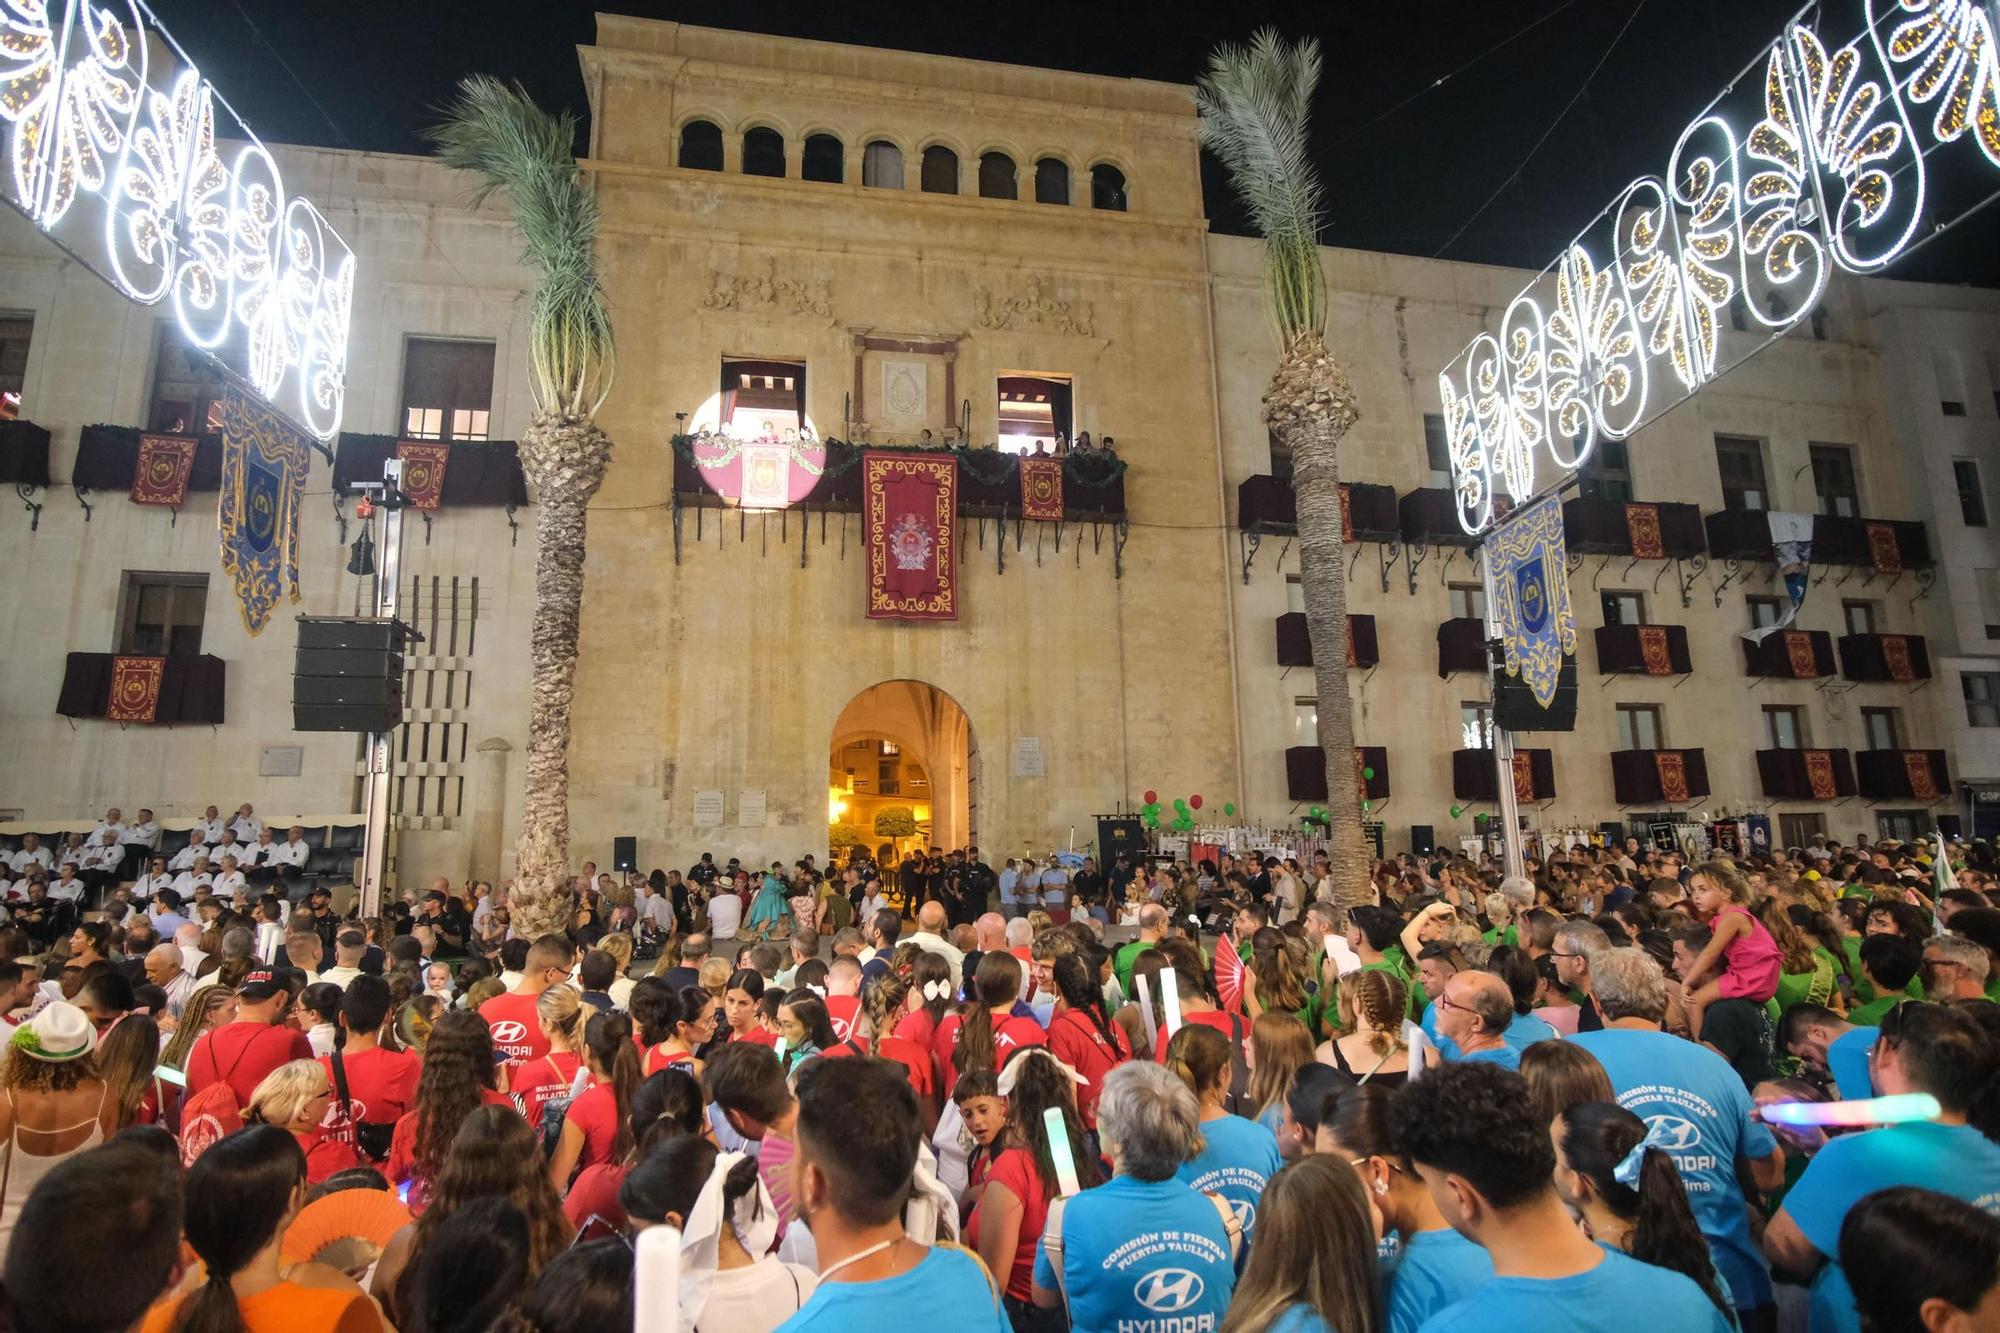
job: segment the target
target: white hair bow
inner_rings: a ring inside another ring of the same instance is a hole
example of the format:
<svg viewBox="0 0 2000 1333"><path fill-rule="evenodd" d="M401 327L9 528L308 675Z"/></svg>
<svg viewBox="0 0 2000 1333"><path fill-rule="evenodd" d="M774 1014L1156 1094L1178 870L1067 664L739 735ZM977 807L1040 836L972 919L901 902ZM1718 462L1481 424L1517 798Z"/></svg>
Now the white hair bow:
<svg viewBox="0 0 2000 1333"><path fill-rule="evenodd" d="M719 1260L720 1229L724 1222L724 1191L729 1171L746 1158L742 1153L718 1152L711 1172L686 1219L682 1234L682 1269L678 1302L689 1327L695 1327L706 1310ZM726 1221L748 1254L758 1258L768 1253L776 1242L777 1212L762 1178L737 1201Z"/></svg>
<svg viewBox="0 0 2000 1333"><path fill-rule="evenodd" d="M921 990L924 998L929 1001L945 1000L950 998L953 989L947 980L933 980L923 983Z"/></svg>

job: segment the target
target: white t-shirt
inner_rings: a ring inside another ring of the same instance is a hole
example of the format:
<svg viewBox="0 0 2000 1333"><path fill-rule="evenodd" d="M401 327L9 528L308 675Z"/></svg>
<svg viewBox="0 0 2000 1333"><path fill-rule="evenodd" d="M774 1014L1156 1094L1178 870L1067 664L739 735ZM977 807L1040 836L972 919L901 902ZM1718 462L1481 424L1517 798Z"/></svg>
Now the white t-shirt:
<svg viewBox="0 0 2000 1333"><path fill-rule="evenodd" d="M707 913L710 924L710 935L713 940L732 940L736 938L742 919L742 901L732 892L719 892L707 903Z"/></svg>
<svg viewBox="0 0 2000 1333"><path fill-rule="evenodd" d="M40 846L32 851L24 849L15 851L8 859L8 864L18 878L30 864L37 864L46 870L52 868L54 859L53 854L47 846Z"/></svg>
<svg viewBox="0 0 2000 1333"><path fill-rule="evenodd" d="M318 981L335 985L344 989L347 984L363 974L359 968L348 966L335 966L325 970L317 977Z"/></svg>
<svg viewBox="0 0 2000 1333"><path fill-rule="evenodd" d="M695 1333L729 1333L734 1330L774 1329L788 1321L812 1295L819 1281L814 1270L770 1257L744 1268L715 1272L707 1305L695 1326Z"/></svg>

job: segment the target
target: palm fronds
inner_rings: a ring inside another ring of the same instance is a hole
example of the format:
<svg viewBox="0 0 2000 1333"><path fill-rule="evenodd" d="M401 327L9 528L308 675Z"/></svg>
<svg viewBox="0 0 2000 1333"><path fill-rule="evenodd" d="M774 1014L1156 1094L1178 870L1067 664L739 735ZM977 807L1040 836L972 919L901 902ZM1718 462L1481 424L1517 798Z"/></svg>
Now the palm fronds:
<svg viewBox="0 0 2000 1333"><path fill-rule="evenodd" d="M475 207L497 192L504 192L525 245L525 261L538 275L531 314L530 349L533 388L538 408L566 417L592 417L609 392L615 372L615 345L594 251L599 205L579 176L573 152L576 121L568 111L556 116L539 108L519 85L509 86L487 75L464 78L440 125L429 132L441 161L483 178L472 196Z"/></svg>
<svg viewBox="0 0 2000 1333"><path fill-rule="evenodd" d="M1221 160L1265 243L1264 282L1267 314L1283 347L1304 333L1322 334L1326 315L1326 283L1318 251L1318 237L1323 211L1323 190L1311 163L1307 131L1311 101L1322 69L1318 42L1310 37L1290 44L1273 29L1262 29L1245 46L1230 44L1217 49L1196 91L1201 141Z"/></svg>

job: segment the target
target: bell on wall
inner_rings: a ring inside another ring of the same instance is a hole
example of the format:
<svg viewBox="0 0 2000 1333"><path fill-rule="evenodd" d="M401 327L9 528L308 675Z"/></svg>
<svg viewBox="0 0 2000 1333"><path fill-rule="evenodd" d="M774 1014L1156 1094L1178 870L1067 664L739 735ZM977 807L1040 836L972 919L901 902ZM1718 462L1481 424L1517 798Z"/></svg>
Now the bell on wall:
<svg viewBox="0 0 2000 1333"><path fill-rule="evenodd" d="M370 526L364 526L360 534L351 545L350 559L346 568L349 573L358 576L367 576L375 574L374 548Z"/></svg>

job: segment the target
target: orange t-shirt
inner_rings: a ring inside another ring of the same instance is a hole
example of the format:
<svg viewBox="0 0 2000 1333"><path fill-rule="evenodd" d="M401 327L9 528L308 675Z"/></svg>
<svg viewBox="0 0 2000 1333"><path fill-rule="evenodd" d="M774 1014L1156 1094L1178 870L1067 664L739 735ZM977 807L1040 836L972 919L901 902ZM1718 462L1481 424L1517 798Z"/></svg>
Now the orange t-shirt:
<svg viewBox="0 0 2000 1333"><path fill-rule="evenodd" d="M238 1311L249 1333L380 1333L384 1326L374 1304L357 1290L309 1287L283 1282L251 1297L238 1299ZM181 1301L172 1299L152 1306L141 1325L141 1333L166 1333L174 1326Z"/></svg>

